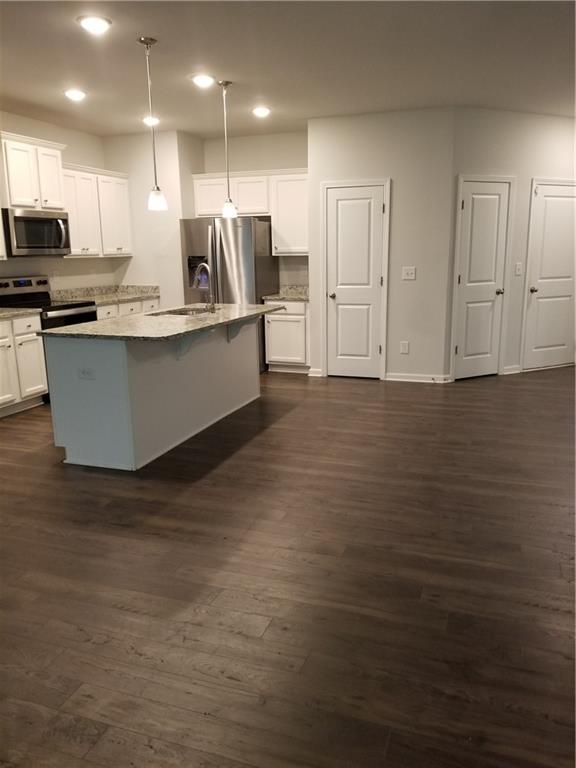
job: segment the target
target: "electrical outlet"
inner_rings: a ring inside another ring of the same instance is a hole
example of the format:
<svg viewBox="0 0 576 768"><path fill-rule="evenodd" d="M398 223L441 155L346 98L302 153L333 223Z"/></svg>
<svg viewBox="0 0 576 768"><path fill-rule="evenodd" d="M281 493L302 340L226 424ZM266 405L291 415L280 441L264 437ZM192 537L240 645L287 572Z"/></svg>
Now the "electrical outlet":
<svg viewBox="0 0 576 768"><path fill-rule="evenodd" d="M407 341L401 341L400 344L400 353L403 354L409 354L409 342Z"/></svg>
<svg viewBox="0 0 576 768"><path fill-rule="evenodd" d="M416 280L416 266L402 266L402 280Z"/></svg>
<svg viewBox="0 0 576 768"><path fill-rule="evenodd" d="M78 378L86 380L95 380L96 377L94 369L88 367L78 368Z"/></svg>
<svg viewBox="0 0 576 768"><path fill-rule="evenodd" d="M522 262L516 262L515 265L515 276L522 276L523 271L522 268Z"/></svg>

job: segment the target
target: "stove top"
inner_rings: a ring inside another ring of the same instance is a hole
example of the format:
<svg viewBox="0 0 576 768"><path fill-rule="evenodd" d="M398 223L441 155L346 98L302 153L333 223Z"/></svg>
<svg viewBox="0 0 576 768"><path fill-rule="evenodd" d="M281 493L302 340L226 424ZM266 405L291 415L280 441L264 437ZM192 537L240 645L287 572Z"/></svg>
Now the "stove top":
<svg viewBox="0 0 576 768"><path fill-rule="evenodd" d="M44 313L52 311L82 308L95 308L95 302L90 300L66 301L52 300L49 290L49 279L45 276L33 276L29 277L14 277L0 278L0 308L41 309Z"/></svg>

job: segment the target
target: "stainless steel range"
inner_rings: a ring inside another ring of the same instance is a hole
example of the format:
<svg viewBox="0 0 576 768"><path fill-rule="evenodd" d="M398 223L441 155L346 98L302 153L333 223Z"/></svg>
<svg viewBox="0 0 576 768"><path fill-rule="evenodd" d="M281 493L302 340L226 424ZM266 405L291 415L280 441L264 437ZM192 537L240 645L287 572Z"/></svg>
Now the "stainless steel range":
<svg viewBox="0 0 576 768"><path fill-rule="evenodd" d="M50 294L49 280L47 276L26 276L22 277L0 277L0 308L41 309L40 319L42 328L46 329L96 320L97 316L96 305L94 301L85 300L79 301L63 301L53 300Z"/></svg>

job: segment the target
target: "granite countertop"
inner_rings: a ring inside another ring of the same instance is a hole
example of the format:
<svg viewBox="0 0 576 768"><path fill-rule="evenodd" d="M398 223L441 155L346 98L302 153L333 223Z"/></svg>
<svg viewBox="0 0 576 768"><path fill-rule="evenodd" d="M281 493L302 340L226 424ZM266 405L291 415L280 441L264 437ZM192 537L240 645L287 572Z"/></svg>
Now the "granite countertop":
<svg viewBox="0 0 576 768"><path fill-rule="evenodd" d="M190 316L165 314L171 310L140 315L114 318L61 327L56 329L40 331L39 335L53 337L130 340L169 340L204 331L220 326L227 326L277 311L282 307L268 307L264 305L252 305L218 304L215 313L206 312ZM204 308L206 304L190 304L187 308Z"/></svg>
<svg viewBox="0 0 576 768"><path fill-rule="evenodd" d="M0 308L0 320L10 320L14 318L23 317L41 313L42 310L39 308Z"/></svg>
<svg viewBox="0 0 576 768"><path fill-rule="evenodd" d="M51 292L53 299L58 301L91 300L95 302L97 306L116 303L124 303L146 299L157 299L160 297L159 286L155 285L145 285L139 286L135 285L104 286L81 288L55 290Z"/></svg>
<svg viewBox="0 0 576 768"><path fill-rule="evenodd" d="M262 297L264 301L293 301L308 302L309 298L308 287L300 285L288 285L280 288L279 293L267 295Z"/></svg>

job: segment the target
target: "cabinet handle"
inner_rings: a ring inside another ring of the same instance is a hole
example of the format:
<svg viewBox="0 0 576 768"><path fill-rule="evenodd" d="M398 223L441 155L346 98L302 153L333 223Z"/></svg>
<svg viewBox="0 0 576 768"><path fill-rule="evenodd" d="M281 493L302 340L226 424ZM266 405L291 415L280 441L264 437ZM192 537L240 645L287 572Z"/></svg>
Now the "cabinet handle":
<svg viewBox="0 0 576 768"><path fill-rule="evenodd" d="M26 324L28 325L25 327L30 328L33 326L31 324Z"/></svg>
<svg viewBox="0 0 576 768"><path fill-rule="evenodd" d="M33 201L34 203L38 203L39 202L39 198L34 198Z"/></svg>
<svg viewBox="0 0 576 768"><path fill-rule="evenodd" d="M123 247L122 249L122 246L118 247L115 249L118 251L122 251Z"/></svg>
<svg viewBox="0 0 576 768"><path fill-rule="evenodd" d="M18 342L18 346L22 346L23 344L23 342Z"/></svg>
<svg viewBox="0 0 576 768"><path fill-rule="evenodd" d="M12 345L10 344L6 346L8 347L6 348L11 349L12 347Z"/></svg>
<svg viewBox="0 0 576 768"><path fill-rule="evenodd" d="M43 202L46 203L48 202L48 199L44 199Z"/></svg>

